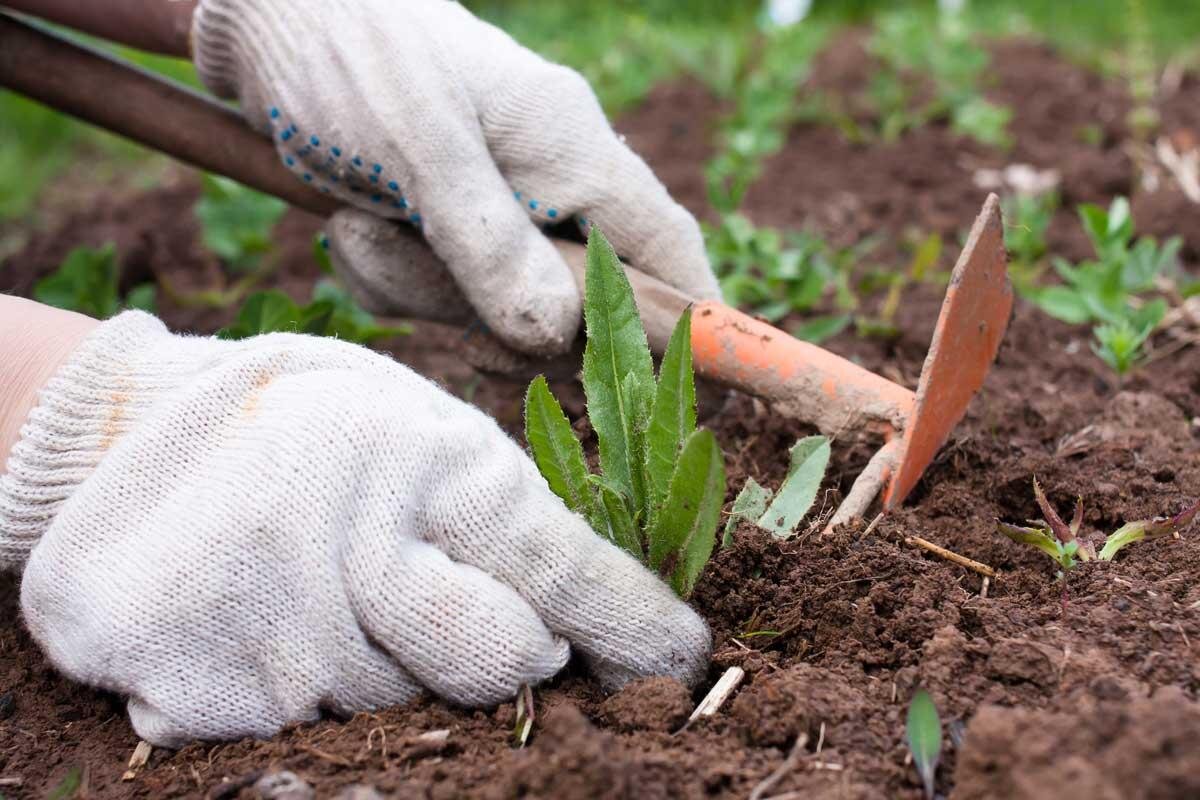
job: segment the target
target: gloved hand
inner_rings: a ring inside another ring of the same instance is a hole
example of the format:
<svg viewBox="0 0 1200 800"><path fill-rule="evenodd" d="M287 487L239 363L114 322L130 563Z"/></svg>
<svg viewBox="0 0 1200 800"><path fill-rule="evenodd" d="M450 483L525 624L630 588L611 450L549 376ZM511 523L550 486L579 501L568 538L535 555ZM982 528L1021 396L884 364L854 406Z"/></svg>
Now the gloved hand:
<svg viewBox="0 0 1200 800"><path fill-rule="evenodd" d="M570 69L548 62L448 0L201 0L193 25L194 57L204 82L217 94L237 97L250 123L272 135L283 162L301 179L374 216L360 219L369 240L394 238L381 218L417 223L433 251L406 246L403 287L372 302L360 290L389 283L388 267L398 256L387 250L339 265L364 274L346 277L368 309L426 315L439 311L422 300L445 293L412 286L408 276L439 275L447 268L466 299L494 334L520 351L550 355L567 350L578 328L581 302L571 275L536 224L567 220L600 225L621 256L699 299L720 297L695 220L671 198L646 165L615 136L586 80Z"/></svg>
<svg viewBox="0 0 1200 800"><path fill-rule="evenodd" d="M45 388L0 479L0 568L21 569L21 608L29 629L55 665L71 678L127 695L131 722L141 738L172 747L191 740L270 736L288 722L315 719L322 708L347 713L399 703L426 689L456 704L493 705L558 672L574 647L608 688L647 674L667 674L693 684L705 672L711 639L703 620L631 556L599 537L552 494L532 463L490 418L382 355L336 340L280 333L234 342L171 335L154 317L130 311L98 326Z"/></svg>

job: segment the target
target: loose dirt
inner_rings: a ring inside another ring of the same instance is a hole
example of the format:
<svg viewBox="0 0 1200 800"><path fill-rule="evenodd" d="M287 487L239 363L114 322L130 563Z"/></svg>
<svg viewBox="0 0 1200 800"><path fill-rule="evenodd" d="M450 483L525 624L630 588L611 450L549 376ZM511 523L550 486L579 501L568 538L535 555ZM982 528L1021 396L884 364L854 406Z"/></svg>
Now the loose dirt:
<svg viewBox="0 0 1200 800"><path fill-rule="evenodd" d="M1084 495L1086 529L1109 532L1124 521L1176 510L1200 494L1200 349L1190 347L1159 358L1120 387L1089 350L1086 331L1056 323L1021 301L986 388L905 506L866 535L862 523L824 537L811 530L783 543L745 526L715 555L692 600L713 627L716 654L706 684L692 694L668 680L644 681L606 698L576 665L536 694L538 717L528 748L512 747L515 707L463 712L433 701L291 728L271 740L191 745L177 752L157 751L132 781L120 780L137 740L116 697L75 685L55 675L19 623L16 581L0 581L0 777L25 779L4 794L41 798L77 767L93 797L256 796L253 783L266 772L290 769L326 797L358 784L400 797L530 797L742 798L782 764L801 734L808 743L769 794L858 798L921 797L903 739L905 707L916 686L930 690L947 725L937 791L957 797L1179 797L1200 795L1200 657L1200 531L1131 548L1109 564L1085 564L1071 574L1065 616L1051 563L995 534L994 520L1036 517L1029 479L1036 474L1060 510ZM828 127L797 126L748 198L748 213L760 224L807 226L847 244L869 233L939 232L951 242L969 225L985 194L971 182L975 168L1021 161L1061 170L1065 205L1132 193L1139 227L1186 237L1185 259L1194 270L1200 246L1200 213L1171 187L1146 196L1122 145L1127 98L1121 89L1061 60L1040 46L1010 42L996 48L990 96L1014 107L1015 150L1006 154L977 147L936 126L912 132L894 145L850 144ZM195 180L186 177L168 188L113 200L37 234L0 268L0 289L24 293L75 244L117 241L128 285L157 276L193 288L230 280L201 247L193 215ZM620 127L687 206L707 216L701 168L719 105L694 83L662 85ZM710 423L726 451L732 493L749 476L776 486L787 466L787 448L806 430L749 398L736 396ZM388 351L489 410L515 432L523 386L475 376L455 355L456 331L419 324L417 335L387 343ZM902 335L890 341L837 337L829 347L912 386L918 374L941 296L937 286L909 289L896 319ZM280 226L283 251L269 281L303 301L318 274L308 252L316 220L292 212ZM743 688L717 716L677 732L689 709L726 667L737 665L749 673ZM824 90L860 86L866 70L853 37L822 57L813 80ZM1197 134L1200 83L1188 77L1162 105L1167 125ZM869 453L835 444L830 480L819 502L831 510ZM915 534L998 569L985 594L982 577L903 543ZM210 332L228 319L229 311L182 308L167 298L160 312L176 329ZM1070 211L1062 211L1051 226L1052 249L1072 259L1089 255ZM1083 125L1100 129L1099 144L1079 136ZM577 389L568 411L580 414Z"/></svg>

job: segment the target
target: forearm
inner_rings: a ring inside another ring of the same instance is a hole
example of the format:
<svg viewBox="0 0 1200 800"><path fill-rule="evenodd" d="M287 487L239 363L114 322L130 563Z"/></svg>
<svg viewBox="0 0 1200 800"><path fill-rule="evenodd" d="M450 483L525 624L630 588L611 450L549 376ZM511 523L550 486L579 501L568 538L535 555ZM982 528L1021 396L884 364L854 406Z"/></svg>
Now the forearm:
<svg viewBox="0 0 1200 800"><path fill-rule="evenodd" d="M190 56L189 37L192 17L199 0L0 0L0 6L109 40L129 45L144 50L185 58Z"/></svg>
<svg viewBox="0 0 1200 800"><path fill-rule="evenodd" d="M80 314L50 307L21 298L0 294L0 476L4 473L9 452L19 437L20 429L37 401L37 394L82 341L99 323L95 320Z"/></svg>

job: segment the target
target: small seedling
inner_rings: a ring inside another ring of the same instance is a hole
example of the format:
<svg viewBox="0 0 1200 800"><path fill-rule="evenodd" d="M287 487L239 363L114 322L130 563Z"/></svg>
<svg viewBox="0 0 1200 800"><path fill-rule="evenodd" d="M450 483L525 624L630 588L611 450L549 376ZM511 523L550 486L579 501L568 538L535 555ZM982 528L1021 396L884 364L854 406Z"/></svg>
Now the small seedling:
<svg viewBox="0 0 1200 800"><path fill-rule="evenodd" d="M123 304L119 292L119 272L114 245L110 243L99 248L79 247L70 252L56 271L38 282L34 288L34 298L45 304L86 314L98 319L106 319L116 314L124 307L154 312L156 294L154 285L149 283L136 286L127 295Z"/></svg>
<svg viewBox="0 0 1200 800"><path fill-rule="evenodd" d="M217 335L226 339L239 339L261 334L277 332L291 332L334 337L361 344L367 344L387 337L411 333L411 328L404 326L392 327L380 326L372 315L357 305L346 291L330 281L320 281L314 289L311 303L301 307L280 290L269 290L255 293L248 298L241 308L234 324L220 330Z"/></svg>
<svg viewBox="0 0 1200 800"><path fill-rule="evenodd" d="M711 263L720 280L723 294L727 302L775 323L794 313L809 312L833 287L841 312L854 306L846 278L863 248L835 250L818 237L804 232L783 233L771 228L755 226L742 214L725 214L719 226L706 227L707 247ZM818 343L844 330L852 319L848 312L810 317L791 331L798 338Z"/></svg>
<svg viewBox="0 0 1200 800"><path fill-rule="evenodd" d="M921 779L927 800L932 800L935 795L935 778L942 747L942 734L940 718L935 704L928 692L923 689L918 689L911 699L907 713L906 726L906 736L913 762Z"/></svg>
<svg viewBox="0 0 1200 800"><path fill-rule="evenodd" d="M731 544L734 530L740 521L749 521L777 538L784 539L794 534L799 524L812 507L830 457L830 443L825 436L811 436L799 440L791 450L789 471L777 495L749 477L733 503L724 532L722 546Z"/></svg>
<svg viewBox="0 0 1200 800"><path fill-rule="evenodd" d="M1080 220L1097 255L1097 259L1073 265L1060 258L1053 259L1053 267L1063 280L1063 284L1026 290L1028 297L1048 314L1071 324L1091 323L1096 340L1092 349L1122 377L1141 361L1143 345L1167 312L1167 301L1161 297L1150 297L1160 279L1173 276L1177 269L1177 257L1182 241L1176 236L1159 246L1151 236L1135 238L1128 200L1117 197L1107 210L1087 203L1079 207Z"/></svg>
<svg viewBox="0 0 1200 800"><path fill-rule="evenodd" d="M958 14L941 14L935 23L909 10L880 14L868 48L882 64L873 74L867 95L878 117L878 135L886 141L893 141L908 130L934 121L948 121L954 131L993 147L1008 148L1012 142L1007 127L1012 115L1010 109L990 102L981 95L980 85L988 60L987 53L972 40L971 33ZM921 104L917 101L930 93L923 90L922 79L933 84L933 96Z"/></svg>
<svg viewBox="0 0 1200 800"><path fill-rule="evenodd" d="M257 270L273 245L271 236L273 228L288 207L283 201L256 191L224 177L205 174L203 178L203 194L195 209L202 228L202 241L236 272L251 272Z"/></svg>
<svg viewBox="0 0 1200 800"><path fill-rule="evenodd" d="M584 308L587 338L583 366L583 383L590 422L598 438L601 475L588 474L581 445L543 377L536 378L528 389L525 406L526 436L535 462L552 491L572 510L585 517L599 534L625 549L665 577L680 596L688 596L711 553L725 490L724 460L712 432L696 428L695 391L690 340L691 312L686 310L674 329L655 381L651 355L629 283L610 244L594 227L588 241Z"/></svg>
<svg viewBox="0 0 1200 800"><path fill-rule="evenodd" d="M1044 518L1044 522L1033 522L1034 527L1020 526L998 521L998 531L1016 543L1033 546L1043 552L1058 565L1063 586L1063 610L1065 615L1067 604L1066 575L1081 561L1110 561L1126 546L1144 540L1150 540L1176 534L1188 526L1200 512L1200 501L1190 505L1176 515L1126 523L1106 538L1098 553L1094 544L1081 536L1084 506L1082 497L1077 498L1074 514L1070 524L1065 523L1052 506L1035 478L1033 483L1035 498Z"/></svg>

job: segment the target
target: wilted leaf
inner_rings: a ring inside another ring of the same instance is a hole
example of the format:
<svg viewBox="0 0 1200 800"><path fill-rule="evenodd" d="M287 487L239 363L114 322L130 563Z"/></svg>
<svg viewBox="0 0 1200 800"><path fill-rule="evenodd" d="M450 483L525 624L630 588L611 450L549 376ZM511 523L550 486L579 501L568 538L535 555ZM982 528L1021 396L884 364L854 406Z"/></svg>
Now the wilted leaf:
<svg viewBox="0 0 1200 800"><path fill-rule="evenodd" d="M1018 526L998 521L997 523L998 531L1016 543L1030 545L1036 547L1047 555L1057 563L1059 554L1053 536L1048 529L1041 529Z"/></svg>
<svg viewBox="0 0 1200 800"><path fill-rule="evenodd" d="M1033 481L1033 486L1035 498L1050 529L1059 541L1065 544L1071 541L1075 538L1069 526L1063 521L1045 495L1035 477Z"/></svg>
<svg viewBox="0 0 1200 800"><path fill-rule="evenodd" d="M919 689L913 696L907 712L906 733L909 747L916 768L922 780L926 797L930 800L935 796L935 776L942 745L941 724L937 709L930 695L924 689Z"/></svg>

